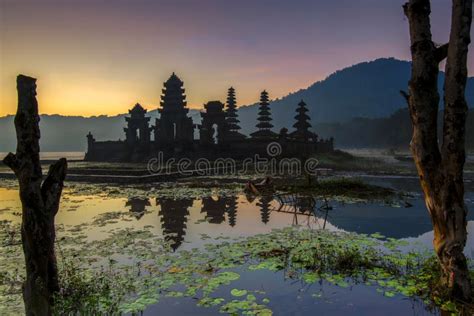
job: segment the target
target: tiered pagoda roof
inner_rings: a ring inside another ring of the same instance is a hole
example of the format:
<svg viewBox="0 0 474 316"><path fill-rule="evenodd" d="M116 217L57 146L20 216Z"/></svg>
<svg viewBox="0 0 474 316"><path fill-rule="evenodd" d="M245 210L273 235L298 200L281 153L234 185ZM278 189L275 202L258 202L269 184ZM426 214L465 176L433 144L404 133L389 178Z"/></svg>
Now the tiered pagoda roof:
<svg viewBox="0 0 474 316"><path fill-rule="evenodd" d="M308 110L306 107L306 103L302 100L301 100L296 111L297 114L294 118L298 121L292 126L295 128L299 131L302 132L307 132L311 125L309 122L310 118L306 113Z"/></svg>
<svg viewBox="0 0 474 316"><path fill-rule="evenodd" d="M150 119L149 117L145 118L145 114L147 113L147 110L142 107L139 103L136 103L134 107L130 110L129 111L130 117L126 117L125 120L128 121L138 119L146 119L147 121Z"/></svg>
<svg viewBox="0 0 474 316"><path fill-rule="evenodd" d="M232 132L236 132L242 128L239 125L240 121L238 119L237 109L236 104L235 89L231 86L228 91L227 102L226 117L226 121L228 130Z"/></svg>
<svg viewBox="0 0 474 316"><path fill-rule="evenodd" d="M184 83L174 72L164 84L164 88L162 89L162 93L161 100L160 104L162 108L158 110L160 113L171 112L180 112L185 114L188 112L186 99L185 90L183 87Z"/></svg>
<svg viewBox="0 0 474 316"><path fill-rule="evenodd" d="M130 114L144 114L148 111L142 107L139 103L136 103L134 107L130 110L129 111Z"/></svg>
<svg viewBox="0 0 474 316"><path fill-rule="evenodd" d="M294 138L302 139L306 140L311 139L317 139L317 135L308 130L313 126L309 123L310 117L306 114L308 111L306 104L302 99L298 105L296 110L297 114L294 118L296 119L296 123L292 126L296 129L290 136Z"/></svg>
<svg viewBox="0 0 474 316"><path fill-rule="evenodd" d="M272 119L269 104L269 100L268 93L264 90L261 94L260 100L260 104L257 121L258 119L259 123L255 126L259 129L250 135L253 137L257 137L261 138L268 137L275 137L276 133L272 132L271 129L273 126L271 123Z"/></svg>

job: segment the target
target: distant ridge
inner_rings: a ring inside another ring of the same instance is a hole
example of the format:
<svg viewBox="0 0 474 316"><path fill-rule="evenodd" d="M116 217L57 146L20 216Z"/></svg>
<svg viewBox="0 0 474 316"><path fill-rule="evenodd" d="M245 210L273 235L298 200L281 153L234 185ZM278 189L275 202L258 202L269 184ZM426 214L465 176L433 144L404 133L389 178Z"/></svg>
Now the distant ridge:
<svg viewBox="0 0 474 316"><path fill-rule="evenodd" d="M335 72L323 80L315 83L307 88L298 91L271 103L273 122L276 128L292 125L287 122L288 118L293 118L293 114L297 104L302 98L307 103L313 123L345 122L357 117L368 118L380 118L389 116L399 109L407 107L405 101L400 95L399 90L407 90L411 69L411 62L403 61L392 58L381 58L373 61L360 63ZM255 121L256 113L255 105L239 108L243 130L252 130ZM466 92L467 101L470 107L474 107L474 78L470 77L468 81ZM444 73L440 73L439 84L440 93L442 93L442 87L444 80Z"/></svg>
<svg viewBox="0 0 474 316"><path fill-rule="evenodd" d="M300 100L304 99L308 107L314 128L320 123L346 122L356 118L381 118L388 117L398 110L406 107L405 102L398 91L407 89L408 82L410 75L410 62L398 60L391 58L382 58L373 61L360 63L335 72L323 80L271 103L274 131L278 132L280 128L285 127L290 129L294 122L295 110ZM124 125L124 114L115 116L96 116L87 118L76 116L42 115L40 125L42 133L41 144L42 151L83 151L87 148L85 135L91 130L97 140L116 140L124 137L123 129ZM0 117L0 152L15 150L16 142L13 123L13 116ZM255 130L257 111L258 106L254 105L240 107L238 112L243 134L248 134ZM468 78L466 93L468 103L472 108L474 104L474 78ZM199 124L200 118L199 110L190 110L190 114L195 122ZM156 110L148 111L152 124L158 114ZM441 94L444 75L441 72L439 85Z"/></svg>

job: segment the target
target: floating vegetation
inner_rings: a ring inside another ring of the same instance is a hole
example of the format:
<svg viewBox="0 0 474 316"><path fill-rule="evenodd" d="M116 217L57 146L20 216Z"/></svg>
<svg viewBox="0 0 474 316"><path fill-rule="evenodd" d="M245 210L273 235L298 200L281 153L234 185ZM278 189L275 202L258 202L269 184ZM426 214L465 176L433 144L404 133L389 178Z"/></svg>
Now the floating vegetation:
<svg viewBox="0 0 474 316"><path fill-rule="evenodd" d="M233 285L241 278L241 274L258 270L285 271L286 278L302 280L306 285L324 281L343 288L358 284L364 284L376 287L379 294L389 298L398 295L420 298L454 313L459 306L445 299L437 289L438 275L436 260L430 251L413 253L400 250L406 243L393 239L386 239L379 234L366 235L294 228L275 230L271 233L206 245L200 249L183 250L173 253L169 244L162 238L155 236L146 226L143 230L125 229L115 229L104 239L87 242L80 232L67 230L59 227L57 249L61 283L61 290L56 298L55 313L59 315L76 314L104 314L137 313L158 302L165 297L188 297L196 299L198 306L218 308L221 312L232 314L271 315L271 302L263 290ZM0 224L1 255L0 260L0 314L17 314L22 312L21 287L24 271L18 225L3 220ZM322 295L316 291L312 296L317 299ZM221 293L227 288L227 296Z"/></svg>
<svg viewBox="0 0 474 316"><path fill-rule="evenodd" d="M286 183L276 187L277 189L284 192L291 192L313 194L311 195L326 197L344 202L363 202L375 200L387 200L389 201L401 197L399 193L391 189L368 184L358 179L343 177L339 177L335 178L330 178L316 182L310 185L305 182Z"/></svg>
<svg viewBox="0 0 474 316"><path fill-rule="evenodd" d="M225 196L235 195L242 192L244 185L237 185L232 183L227 185L222 185L216 184L212 186L202 187L192 187L185 183L168 183L135 185L93 184L74 182L67 182L65 188L65 193L71 195L92 195L105 197L123 197L154 198L158 196L161 198L180 199L194 199L216 195Z"/></svg>

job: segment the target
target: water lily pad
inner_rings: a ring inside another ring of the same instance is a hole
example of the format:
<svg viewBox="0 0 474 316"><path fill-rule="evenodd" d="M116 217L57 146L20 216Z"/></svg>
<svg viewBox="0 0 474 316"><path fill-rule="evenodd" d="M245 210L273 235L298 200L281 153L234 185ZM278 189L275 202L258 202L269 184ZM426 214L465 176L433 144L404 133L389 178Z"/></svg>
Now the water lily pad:
<svg viewBox="0 0 474 316"><path fill-rule="evenodd" d="M231 291L231 295L238 297L239 297L243 296L247 294L247 290L233 289Z"/></svg>

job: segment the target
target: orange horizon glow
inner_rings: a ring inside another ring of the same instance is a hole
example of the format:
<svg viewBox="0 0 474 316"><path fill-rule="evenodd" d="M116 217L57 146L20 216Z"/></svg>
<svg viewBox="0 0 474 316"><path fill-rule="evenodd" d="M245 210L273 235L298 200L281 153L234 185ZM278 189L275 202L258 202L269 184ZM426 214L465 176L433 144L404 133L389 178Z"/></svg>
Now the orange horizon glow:
<svg viewBox="0 0 474 316"><path fill-rule="evenodd" d="M161 91L164 80L157 80L155 91L136 85L131 87L119 82L108 82L102 79L90 80L85 84L80 85L73 80L69 82L33 76L37 79L37 98L39 106L40 114L78 116L88 117L105 115L114 116L126 113L132 108L134 104L139 103L148 111L157 110L160 106ZM236 85L222 85L220 90L210 95L200 95L187 88L188 84L184 80L184 85L188 108L198 110L203 109L206 102L213 100L219 100L225 103L227 95L227 89L231 86L235 87L239 107L259 102L260 91L268 88L255 89L246 95L240 91ZM17 104L16 77L12 76L11 80L13 84L7 84L13 92L2 96L2 104L0 112L0 116L15 115ZM307 87L314 82L310 81L287 91L282 86L279 95L271 95L272 99L280 98L291 92ZM178 74L183 79L182 75Z"/></svg>

